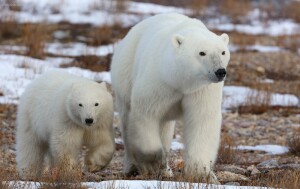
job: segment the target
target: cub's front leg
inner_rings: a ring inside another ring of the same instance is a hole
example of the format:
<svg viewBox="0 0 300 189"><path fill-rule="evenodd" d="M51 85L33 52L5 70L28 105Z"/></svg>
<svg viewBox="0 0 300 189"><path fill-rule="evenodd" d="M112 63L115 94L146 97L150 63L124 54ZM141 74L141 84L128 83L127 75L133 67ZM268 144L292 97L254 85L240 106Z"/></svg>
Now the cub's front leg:
<svg viewBox="0 0 300 189"><path fill-rule="evenodd" d="M107 166L108 164L111 160L115 151L115 144L113 132L112 128L96 128L98 129L93 129L85 133L85 143L88 149L87 156L86 154L85 160L85 164L89 172L95 172L100 170Z"/></svg>
<svg viewBox="0 0 300 189"><path fill-rule="evenodd" d="M73 128L75 129L58 129L54 131L53 132L51 136L50 143L50 153L51 163L52 167L57 167L69 170L71 170L78 166L77 159L77 157L81 149L82 145L83 133L81 130L77 129Z"/></svg>

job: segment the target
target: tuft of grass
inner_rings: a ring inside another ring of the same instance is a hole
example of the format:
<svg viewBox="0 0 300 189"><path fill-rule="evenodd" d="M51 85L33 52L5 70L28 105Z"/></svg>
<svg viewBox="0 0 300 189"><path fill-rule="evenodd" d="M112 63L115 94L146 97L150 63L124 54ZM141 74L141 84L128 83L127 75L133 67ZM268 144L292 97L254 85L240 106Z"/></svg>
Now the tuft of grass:
<svg viewBox="0 0 300 189"><path fill-rule="evenodd" d="M235 142L234 138L229 135L225 133L221 135L221 142L219 150L217 159L217 163L224 164L232 164L236 162L237 158L236 148L237 146Z"/></svg>
<svg viewBox="0 0 300 189"><path fill-rule="evenodd" d="M82 189L87 188L83 186L81 182L83 181L83 174L81 170L80 164L75 166L76 167L73 166L71 167L68 160L66 159L62 159L60 164L59 165L48 170L43 175L38 181L40 183L40 187L38 188L45 189Z"/></svg>
<svg viewBox="0 0 300 189"><path fill-rule="evenodd" d="M245 104L242 105L238 107L238 112L241 114L251 113L254 114L261 114L267 112L270 106L271 102L271 87L267 85L263 85L265 86L264 90L260 90L250 91L247 95ZM258 86L257 86L258 88L260 87Z"/></svg>
<svg viewBox="0 0 300 189"><path fill-rule="evenodd" d="M290 152L295 155L300 156L300 128L298 128L291 138L289 138L287 142Z"/></svg>
<svg viewBox="0 0 300 189"><path fill-rule="evenodd" d="M28 56L36 58L42 58L45 56L44 51L44 45L46 40L47 34L47 32L44 26L40 24L36 24L26 23L28 24L24 24L22 30L22 41L24 45L28 47L28 50L26 54Z"/></svg>

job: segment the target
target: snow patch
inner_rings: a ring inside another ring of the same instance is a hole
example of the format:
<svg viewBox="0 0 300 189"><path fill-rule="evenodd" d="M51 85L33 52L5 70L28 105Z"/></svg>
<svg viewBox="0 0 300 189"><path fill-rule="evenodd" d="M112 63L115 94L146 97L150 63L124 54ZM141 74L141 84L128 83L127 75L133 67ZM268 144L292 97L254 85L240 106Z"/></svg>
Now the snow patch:
<svg viewBox="0 0 300 189"><path fill-rule="evenodd" d="M248 95L252 95L255 96L259 95L260 91L246 87L236 86L224 86L223 91L223 99L222 106L223 110L227 110L233 107L236 107L240 105L246 104ZM299 104L299 100L295 95L285 94L273 93L271 94L270 95L270 105L287 106L298 106Z"/></svg>
<svg viewBox="0 0 300 189"><path fill-rule="evenodd" d="M274 155L283 154L288 152L289 151L288 147L277 145L259 145L255 146L238 146L237 149L240 150L252 150L263 151L267 153L267 154Z"/></svg>

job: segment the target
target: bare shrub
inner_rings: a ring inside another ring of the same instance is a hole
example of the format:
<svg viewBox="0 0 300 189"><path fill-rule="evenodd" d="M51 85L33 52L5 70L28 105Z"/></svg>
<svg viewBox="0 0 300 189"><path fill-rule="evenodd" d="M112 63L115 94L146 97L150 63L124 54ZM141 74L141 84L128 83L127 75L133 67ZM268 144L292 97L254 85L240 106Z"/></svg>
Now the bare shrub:
<svg viewBox="0 0 300 189"><path fill-rule="evenodd" d="M44 26L40 24L35 24L27 23L29 24L24 24L22 30L22 41L28 48L27 54L26 55L36 58L43 58L45 54L44 53L44 45L46 40L46 36L47 32Z"/></svg>

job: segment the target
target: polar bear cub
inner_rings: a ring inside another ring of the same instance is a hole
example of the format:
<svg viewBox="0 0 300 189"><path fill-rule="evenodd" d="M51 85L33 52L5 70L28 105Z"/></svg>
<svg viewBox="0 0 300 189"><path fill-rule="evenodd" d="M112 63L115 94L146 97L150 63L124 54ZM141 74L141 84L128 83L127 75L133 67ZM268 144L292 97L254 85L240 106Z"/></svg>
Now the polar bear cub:
<svg viewBox="0 0 300 189"><path fill-rule="evenodd" d="M87 79L78 77L61 70L53 70L44 74L32 82L25 90L21 97L18 109L17 116L16 149L16 156L18 172L23 177L36 177L42 172L45 156L49 157L51 167L56 166L63 161L67 160L68 167L73 166L77 164L77 156L83 144L87 146L88 150L85 158L85 162L89 171L96 171L106 166L112 158L115 147L113 129L113 102L111 94L107 90L105 83L98 84L98 83Z"/></svg>
<svg viewBox="0 0 300 189"><path fill-rule="evenodd" d="M136 172L145 173L154 173L159 170L163 173L172 175L168 165L168 155L174 129L174 120L182 119L184 124L183 137L185 148L185 174L192 177L208 179L212 183L218 183L217 179L212 171L212 167L216 159L220 138L222 89L230 56L228 48L229 38L227 34L218 35L208 30L204 24L199 20L175 13L157 15L146 19L134 26L116 48L113 56L111 68L112 80L112 86L116 96L116 105L121 117L123 137L125 144L125 172L129 174Z"/></svg>

